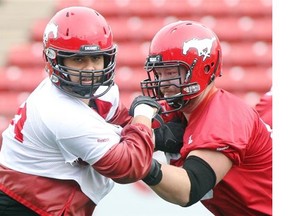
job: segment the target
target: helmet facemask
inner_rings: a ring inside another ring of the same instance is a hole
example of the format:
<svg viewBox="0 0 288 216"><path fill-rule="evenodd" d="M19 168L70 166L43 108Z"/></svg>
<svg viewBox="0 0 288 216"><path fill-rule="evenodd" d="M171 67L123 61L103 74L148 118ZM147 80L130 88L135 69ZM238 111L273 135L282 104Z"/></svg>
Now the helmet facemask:
<svg viewBox="0 0 288 216"><path fill-rule="evenodd" d="M95 98L99 97L105 94L114 84L114 72L116 64L115 63L116 47L111 48L113 49L103 51L85 52L87 53L81 52L75 53L69 52L57 51L50 49L46 52L47 60L51 66L53 72L50 76L51 81L59 88L70 95L80 98L87 98L85 99ZM104 58L104 68L101 70L81 70L73 68L68 67L63 64L63 58L82 56L101 56L101 54ZM107 86L104 92L96 93L97 89L101 86ZM73 76L78 78L80 82L73 82L71 79ZM83 82L83 80L92 80L89 84ZM53 55L50 53L56 53Z"/></svg>
<svg viewBox="0 0 288 216"><path fill-rule="evenodd" d="M148 75L148 79L142 81L141 84L142 94L148 96L158 101L160 100L164 100L170 105L172 109L163 113L173 112L181 109L186 105L188 100L185 99L185 97L196 93L200 90L200 86L196 83L192 83L188 82L191 78L192 74L196 61L190 66L184 62L178 61L161 61L161 56L150 56L148 57L145 65L145 69ZM172 78L162 79L160 80L158 75L157 70L161 69L170 68L174 68L178 71L178 75ZM172 95L164 96L160 89L171 86L179 89L179 93ZM181 76L181 69L185 71L185 77Z"/></svg>

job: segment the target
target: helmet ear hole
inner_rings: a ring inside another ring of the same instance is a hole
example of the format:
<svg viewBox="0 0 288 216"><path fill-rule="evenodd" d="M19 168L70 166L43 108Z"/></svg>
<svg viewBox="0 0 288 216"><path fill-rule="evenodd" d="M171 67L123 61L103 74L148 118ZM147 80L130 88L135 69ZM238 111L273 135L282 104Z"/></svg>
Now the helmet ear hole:
<svg viewBox="0 0 288 216"><path fill-rule="evenodd" d="M204 70L205 73L208 74L211 68L210 65L205 65Z"/></svg>

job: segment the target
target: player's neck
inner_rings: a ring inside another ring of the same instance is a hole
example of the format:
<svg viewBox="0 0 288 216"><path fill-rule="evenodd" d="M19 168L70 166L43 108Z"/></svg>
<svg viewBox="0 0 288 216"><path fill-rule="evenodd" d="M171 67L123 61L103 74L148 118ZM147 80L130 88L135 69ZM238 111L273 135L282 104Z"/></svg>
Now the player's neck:
<svg viewBox="0 0 288 216"><path fill-rule="evenodd" d="M209 100L210 96L214 94L217 90L217 89L213 83L212 84L212 85L207 86L207 87L199 96L195 98L190 100L186 106L181 110L183 113L187 121L189 121L191 115L196 108L201 104L208 100Z"/></svg>
<svg viewBox="0 0 288 216"><path fill-rule="evenodd" d="M89 105L89 103L90 99L87 99L81 98L81 102L82 100L85 104Z"/></svg>

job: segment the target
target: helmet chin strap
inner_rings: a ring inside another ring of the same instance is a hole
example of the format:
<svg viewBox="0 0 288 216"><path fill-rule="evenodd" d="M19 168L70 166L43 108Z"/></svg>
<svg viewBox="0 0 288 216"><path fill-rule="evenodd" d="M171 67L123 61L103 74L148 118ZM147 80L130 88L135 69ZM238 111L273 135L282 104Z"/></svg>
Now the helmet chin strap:
<svg viewBox="0 0 288 216"><path fill-rule="evenodd" d="M176 94L171 97L165 99L170 106L176 109L174 111L182 109L184 107L189 103L190 99L188 100L184 100L183 97L187 95L183 95L181 97L181 93L177 93L179 94ZM198 85L196 82L196 84L185 87L188 88L190 90L190 95L197 93L200 89L199 83Z"/></svg>
<svg viewBox="0 0 288 216"><path fill-rule="evenodd" d="M175 97L173 98L170 97L165 99L167 101L168 105L172 107L174 109L172 110L171 111L172 112L177 111L183 108L187 103L187 101L185 101L184 102L183 97L177 97L177 96L178 94L175 95L176 97L175 99ZM167 111L168 114L170 111ZM180 92L179 94L180 95Z"/></svg>
<svg viewBox="0 0 288 216"><path fill-rule="evenodd" d="M104 91L100 93L95 96L93 95L96 93L100 86L92 88L90 87L83 88L83 87L76 86L72 86L71 89L73 92L81 96L81 97L90 98L96 98L96 97L98 98L102 96L108 92L114 84L113 82L112 84L107 86L107 87Z"/></svg>
<svg viewBox="0 0 288 216"><path fill-rule="evenodd" d="M97 90L99 88L96 88L94 92L94 89L93 91L91 87L85 87L87 88L83 87L73 86L71 87L71 91L81 96L82 97L89 97L94 94Z"/></svg>

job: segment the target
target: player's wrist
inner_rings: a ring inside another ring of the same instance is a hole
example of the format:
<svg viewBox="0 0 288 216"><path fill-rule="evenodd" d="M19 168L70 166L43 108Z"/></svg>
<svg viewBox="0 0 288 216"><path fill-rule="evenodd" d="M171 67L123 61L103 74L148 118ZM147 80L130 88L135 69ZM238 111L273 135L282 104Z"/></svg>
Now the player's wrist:
<svg viewBox="0 0 288 216"><path fill-rule="evenodd" d="M149 172L146 177L142 179L146 184L150 186L154 186L160 183L162 179L163 175L161 168L161 164L155 159L152 159L152 163Z"/></svg>
<svg viewBox="0 0 288 216"><path fill-rule="evenodd" d="M155 109L152 107L146 104L141 104L137 106L136 106L134 110L134 117L139 116L144 116L150 119L151 120L152 120L155 114Z"/></svg>

